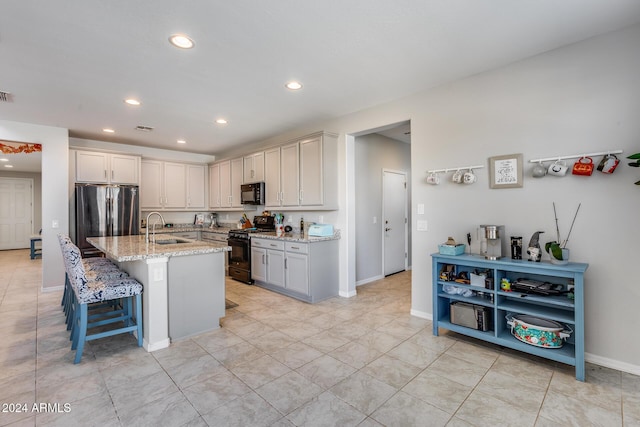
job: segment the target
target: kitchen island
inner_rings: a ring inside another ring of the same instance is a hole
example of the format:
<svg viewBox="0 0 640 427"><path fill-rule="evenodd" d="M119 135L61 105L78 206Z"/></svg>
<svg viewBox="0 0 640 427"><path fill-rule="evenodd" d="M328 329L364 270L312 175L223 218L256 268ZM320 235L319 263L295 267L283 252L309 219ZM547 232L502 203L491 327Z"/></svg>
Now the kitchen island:
<svg viewBox="0 0 640 427"><path fill-rule="evenodd" d="M101 237L91 237L86 240L100 250L123 270L143 284L143 345L148 352L168 347L171 342L221 327L219 321L225 314L225 277L224 260L230 248L224 243L206 242L176 237L169 234L155 234L155 242L146 243L144 235Z"/></svg>

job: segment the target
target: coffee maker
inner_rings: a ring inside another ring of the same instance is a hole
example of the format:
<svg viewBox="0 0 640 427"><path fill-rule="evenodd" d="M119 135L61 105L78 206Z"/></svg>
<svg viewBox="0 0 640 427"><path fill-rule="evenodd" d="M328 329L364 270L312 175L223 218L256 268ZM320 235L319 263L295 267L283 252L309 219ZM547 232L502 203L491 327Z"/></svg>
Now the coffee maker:
<svg viewBox="0 0 640 427"><path fill-rule="evenodd" d="M505 237L505 226L489 225L481 225L478 229L478 239L480 242L480 255L484 256L485 259L490 260L497 260L509 253L507 246L507 240Z"/></svg>

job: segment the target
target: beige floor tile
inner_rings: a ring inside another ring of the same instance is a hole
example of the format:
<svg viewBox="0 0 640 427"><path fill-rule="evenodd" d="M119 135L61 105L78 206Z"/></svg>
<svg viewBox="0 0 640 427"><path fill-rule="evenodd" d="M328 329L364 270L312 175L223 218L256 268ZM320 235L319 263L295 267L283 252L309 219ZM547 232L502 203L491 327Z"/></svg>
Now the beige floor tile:
<svg viewBox="0 0 640 427"><path fill-rule="evenodd" d="M361 371L362 372L388 384L397 389L404 387L404 386L421 372L420 368L384 354L364 367Z"/></svg>
<svg viewBox="0 0 640 427"><path fill-rule="evenodd" d="M269 355L265 355L259 358L230 368L230 371L250 387L255 389L282 376L291 371L292 370Z"/></svg>
<svg viewBox="0 0 640 427"><path fill-rule="evenodd" d="M358 372L350 376L331 388L329 391L337 396L363 413L369 415L396 393L397 389L362 372Z"/></svg>
<svg viewBox="0 0 640 427"><path fill-rule="evenodd" d="M337 426L346 427L359 425L367 416L360 412L353 407L344 402L330 392L324 392L303 406L291 413L287 418L296 426L314 427L327 426Z"/></svg>
<svg viewBox="0 0 640 427"><path fill-rule="evenodd" d="M324 353L328 353L345 344L349 342L349 340L339 336L332 334L330 331L326 330L325 331L310 337L303 340L304 343L311 346Z"/></svg>
<svg viewBox="0 0 640 427"><path fill-rule="evenodd" d="M329 353L330 356L347 364L357 369L362 368L382 355L382 353L374 348L368 347L356 342L348 342L348 343Z"/></svg>
<svg viewBox="0 0 640 427"><path fill-rule="evenodd" d="M166 397L180 390L166 372L162 371L139 379L132 383L124 383L109 389L111 397L117 412L121 417L138 409L138 407Z"/></svg>
<svg viewBox="0 0 640 427"><path fill-rule="evenodd" d="M218 426L241 427L251 426L260 427L266 427L271 425L282 418L282 414L256 393L252 391L201 416L209 426Z"/></svg>
<svg viewBox="0 0 640 427"><path fill-rule="evenodd" d="M459 418L475 426L483 427L506 426L522 427L534 425L538 414L538 410L537 406L533 405L527 410L520 408L517 409L492 395L475 390L471 394L464 402L455 415Z"/></svg>
<svg viewBox="0 0 640 427"><path fill-rule="evenodd" d="M177 342L171 343L170 347L158 350L151 353L162 367L169 368L182 364L186 361L207 355L207 351L194 341L195 340L187 339Z"/></svg>
<svg viewBox="0 0 640 427"><path fill-rule="evenodd" d="M426 426L430 427L445 426L451 417L449 414L423 401L401 391L400 391L386 402L371 415L372 419L385 426L391 427L420 426Z"/></svg>
<svg viewBox="0 0 640 427"><path fill-rule="evenodd" d="M187 423L199 418L199 414L181 392L176 392L142 406L136 410L127 413L119 417L122 424L128 426L145 426L154 427L162 425L169 426L179 426Z"/></svg>
<svg viewBox="0 0 640 427"><path fill-rule="evenodd" d="M425 368L435 361L440 355L440 353L414 343L409 341L405 341L388 352L389 355L410 364L420 368Z"/></svg>
<svg viewBox="0 0 640 427"><path fill-rule="evenodd" d="M322 356L324 354L310 346L300 342L296 342L270 355L275 359L292 369L296 369Z"/></svg>
<svg viewBox="0 0 640 427"><path fill-rule="evenodd" d="M450 414L454 414L474 388L464 385L441 376L427 369L417 376L402 389L402 391L428 403Z"/></svg>
<svg viewBox="0 0 640 427"><path fill-rule="evenodd" d="M226 371L226 369L222 364L209 354L186 360L181 364L164 368L164 369L180 389L184 389L192 385L205 380L211 377Z"/></svg>
<svg viewBox="0 0 640 427"><path fill-rule="evenodd" d="M184 394L194 407L201 415L209 412L250 392L252 389L240 380L230 372L223 372L187 388L183 390Z"/></svg>
<svg viewBox="0 0 640 427"><path fill-rule="evenodd" d="M262 357L265 354L261 350L247 342L242 342L242 343L234 345L212 353L215 358L228 368Z"/></svg>
<svg viewBox="0 0 640 427"><path fill-rule="evenodd" d="M341 381L345 378L354 373L356 369L328 355L324 355L304 365L296 370L299 373L324 389L329 388Z"/></svg>
<svg viewBox="0 0 640 427"><path fill-rule="evenodd" d="M617 411L608 410L598 405L583 401L582 399L555 392L550 390L547 394L540 410L540 416L553 422L557 425L571 425L584 426L588 425L611 426L622 426L622 418L619 407Z"/></svg>
<svg viewBox="0 0 640 427"><path fill-rule="evenodd" d="M292 371L287 374L255 390L258 394L281 413L284 415L288 414L311 400L322 392L321 388L295 371Z"/></svg>

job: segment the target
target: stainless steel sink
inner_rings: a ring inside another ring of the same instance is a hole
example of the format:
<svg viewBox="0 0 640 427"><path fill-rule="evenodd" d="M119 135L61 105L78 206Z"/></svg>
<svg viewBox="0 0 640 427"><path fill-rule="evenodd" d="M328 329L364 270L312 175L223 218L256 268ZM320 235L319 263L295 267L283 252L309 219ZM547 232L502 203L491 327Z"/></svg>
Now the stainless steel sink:
<svg viewBox="0 0 640 427"><path fill-rule="evenodd" d="M154 242L157 244L164 245L171 244L175 244L192 243L192 242L188 240L178 239L158 239Z"/></svg>

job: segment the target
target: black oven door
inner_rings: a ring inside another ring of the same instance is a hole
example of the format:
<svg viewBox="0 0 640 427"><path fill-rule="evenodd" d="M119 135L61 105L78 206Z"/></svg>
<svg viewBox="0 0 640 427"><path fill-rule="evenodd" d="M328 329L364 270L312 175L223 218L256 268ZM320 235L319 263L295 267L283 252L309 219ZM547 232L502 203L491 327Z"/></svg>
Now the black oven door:
<svg viewBox="0 0 640 427"><path fill-rule="evenodd" d="M250 270L250 241L246 239L238 239L228 238L228 244L231 248L231 251L229 253L229 267L233 267L245 270Z"/></svg>

